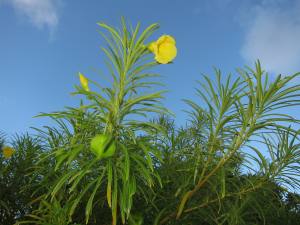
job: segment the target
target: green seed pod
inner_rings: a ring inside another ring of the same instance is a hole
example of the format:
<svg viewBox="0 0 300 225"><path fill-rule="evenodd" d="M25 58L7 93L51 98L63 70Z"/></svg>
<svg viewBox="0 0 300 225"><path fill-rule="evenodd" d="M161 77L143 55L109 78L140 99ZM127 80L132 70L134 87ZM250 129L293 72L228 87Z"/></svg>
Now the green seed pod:
<svg viewBox="0 0 300 225"><path fill-rule="evenodd" d="M102 155L107 144L108 144L107 142L109 141L109 137L106 136L108 135L100 134L98 135L96 135L91 141L90 146L91 150L96 156L100 158Z"/></svg>
<svg viewBox="0 0 300 225"><path fill-rule="evenodd" d="M105 158L110 157L113 155L114 155L116 147L114 141L112 141L112 139L111 135L103 134L98 134L92 139L90 144L91 150L98 158Z"/></svg>
<svg viewBox="0 0 300 225"><path fill-rule="evenodd" d="M107 158L113 156L115 152L116 148L115 142L113 141L108 147L106 151L104 152L102 156L105 158Z"/></svg>

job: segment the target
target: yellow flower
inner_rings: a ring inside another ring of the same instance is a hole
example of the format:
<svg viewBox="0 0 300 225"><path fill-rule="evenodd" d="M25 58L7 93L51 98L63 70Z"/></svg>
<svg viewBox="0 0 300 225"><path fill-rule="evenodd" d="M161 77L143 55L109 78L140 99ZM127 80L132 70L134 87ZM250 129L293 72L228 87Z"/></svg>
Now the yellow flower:
<svg viewBox="0 0 300 225"><path fill-rule="evenodd" d="M88 82L88 80L83 74L79 73L79 77L81 85L85 91L89 91Z"/></svg>
<svg viewBox="0 0 300 225"><path fill-rule="evenodd" d="M12 148L8 146L6 146L2 148L3 153L4 157L4 158L8 159L9 158L14 154L15 150Z"/></svg>
<svg viewBox="0 0 300 225"><path fill-rule="evenodd" d="M173 61L174 58L176 57L177 53L176 43L173 37L168 35L163 35L155 42L153 42L149 44L148 48L155 56L155 60L160 63L162 64L166 64Z"/></svg>

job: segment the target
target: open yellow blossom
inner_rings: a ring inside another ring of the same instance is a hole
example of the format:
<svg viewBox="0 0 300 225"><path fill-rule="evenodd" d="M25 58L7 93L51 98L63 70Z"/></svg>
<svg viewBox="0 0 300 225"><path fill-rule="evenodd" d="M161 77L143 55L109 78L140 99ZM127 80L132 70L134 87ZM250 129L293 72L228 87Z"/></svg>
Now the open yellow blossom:
<svg viewBox="0 0 300 225"><path fill-rule="evenodd" d="M2 148L4 158L8 159L9 158L14 154L15 150L12 148L8 146L6 146Z"/></svg>
<svg viewBox="0 0 300 225"><path fill-rule="evenodd" d="M148 47L149 50L154 53L156 61L162 64L166 64L173 61L174 58L176 57L177 53L176 43L173 37L169 35L163 35L155 42L150 43Z"/></svg>
<svg viewBox="0 0 300 225"><path fill-rule="evenodd" d="M88 80L83 74L79 73L79 77L81 85L85 91L89 91L88 82Z"/></svg>

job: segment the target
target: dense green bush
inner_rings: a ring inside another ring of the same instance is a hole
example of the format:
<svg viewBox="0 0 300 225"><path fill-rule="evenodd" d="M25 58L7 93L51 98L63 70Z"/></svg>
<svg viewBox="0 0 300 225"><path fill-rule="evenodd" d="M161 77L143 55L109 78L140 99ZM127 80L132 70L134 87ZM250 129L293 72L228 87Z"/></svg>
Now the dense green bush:
<svg viewBox="0 0 300 225"><path fill-rule="evenodd" d="M41 153L42 149L38 140L38 139L25 135L13 137L12 145L16 151L11 158L5 159L1 153L0 158L0 224L14 224L15 220L23 217L33 209L34 205L29 204L33 199L31 195L39 185L39 178L32 173L35 169L37 158ZM0 147L7 145L5 136L1 134L0 141Z"/></svg>
<svg viewBox="0 0 300 225"><path fill-rule="evenodd" d="M298 126L299 121L287 112L289 107L299 107L300 85L293 81L300 75L271 77L262 70L258 61L253 69L249 68L238 70L237 76L223 76L219 70L215 71L215 78L204 76L197 90L199 98L192 101L188 99L184 100L188 106L189 119L185 127L177 127L172 119L172 115L161 103L164 91L159 90L155 78L159 76L151 70L156 66L163 66L155 60L158 60L157 51L147 49L151 35L159 26L154 24L141 31L139 23L135 28L129 28L123 20L121 29L117 29L102 23L98 24L108 33L102 33L108 45L103 50L108 58L106 64L110 73L111 86L104 87L80 74L81 86L77 86L74 95L80 95L84 97L78 108L67 107L64 111L40 114L53 119L55 125L36 129L37 135L33 137L26 135L17 137L11 141L11 145L16 151L11 158L5 158L1 155L0 194L1 198L0 219L1 224L21 223L50 225L67 224L128 224L132 225L185 224L228 224L232 225L251 224L287 224L296 224L300 218L299 205L299 196L290 192L298 190L300 183L299 174L300 151ZM167 35L166 46L172 45L172 57L174 57L175 41ZM0 143L2 147L7 144L3 134ZM160 45L161 38L155 44Z"/></svg>

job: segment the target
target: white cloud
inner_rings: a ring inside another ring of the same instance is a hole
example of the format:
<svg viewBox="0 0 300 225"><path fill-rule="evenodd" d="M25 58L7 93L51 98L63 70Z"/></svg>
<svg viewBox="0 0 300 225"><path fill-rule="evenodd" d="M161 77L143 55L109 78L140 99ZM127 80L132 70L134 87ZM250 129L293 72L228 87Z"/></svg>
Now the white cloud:
<svg viewBox="0 0 300 225"><path fill-rule="evenodd" d="M244 42L241 51L242 57L249 63L253 63L256 59L260 59L264 67L268 72L288 74L300 71L300 17L299 19L300 11L300 0L295 1L290 1L290 5L284 5L282 1L262 1L262 3L249 10L248 12L252 12L250 16L247 16L249 20L246 24L246 30Z"/></svg>
<svg viewBox="0 0 300 225"><path fill-rule="evenodd" d="M58 16L57 7L57 0L8 0L6 2L12 5L16 11L18 13L28 18L32 24L39 28L47 27L51 29L55 28L57 25L59 20Z"/></svg>

